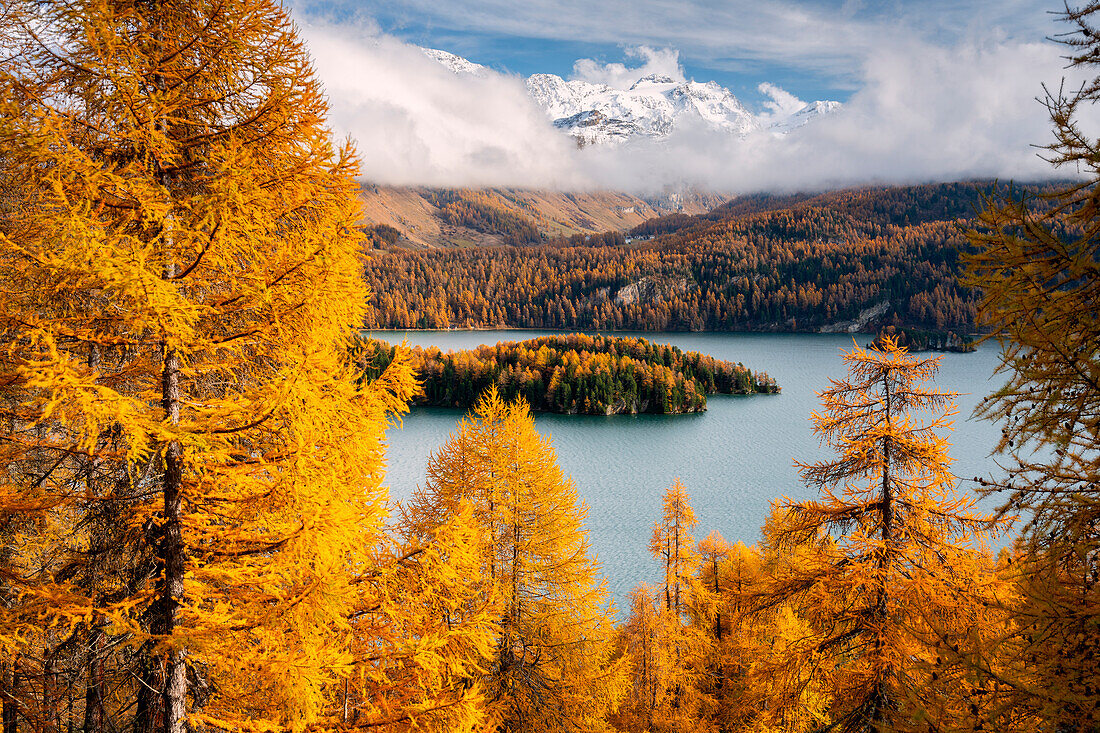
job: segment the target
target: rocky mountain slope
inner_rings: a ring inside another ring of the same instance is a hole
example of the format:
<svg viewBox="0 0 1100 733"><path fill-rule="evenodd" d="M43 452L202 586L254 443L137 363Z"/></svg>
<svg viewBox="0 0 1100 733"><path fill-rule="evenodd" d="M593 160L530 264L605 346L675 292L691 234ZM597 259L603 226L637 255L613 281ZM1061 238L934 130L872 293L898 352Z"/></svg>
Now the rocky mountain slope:
<svg viewBox="0 0 1100 733"><path fill-rule="evenodd" d="M576 193L506 189L482 189L475 192L451 192L460 196L476 198L490 208L528 221L546 237L554 237L628 230L651 218L670 213L700 214L725 201L723 197L696 191L688 191L644 198L622 193L602 191ZM400 246L422 248L503 245L503 238L497 234L445 221L432 188L391 187L366 184L361 190L364 221L369 226L386 225L401 232Z"/></svg>

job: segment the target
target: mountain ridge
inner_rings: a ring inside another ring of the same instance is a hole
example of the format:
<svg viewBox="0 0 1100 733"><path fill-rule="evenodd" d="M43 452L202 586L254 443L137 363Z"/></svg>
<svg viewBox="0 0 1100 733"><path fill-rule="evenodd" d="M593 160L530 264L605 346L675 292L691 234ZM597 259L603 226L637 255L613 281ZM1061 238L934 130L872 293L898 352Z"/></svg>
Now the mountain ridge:
<svg viewBox="0 0 1100 733"><path fill-rule="evenodd" d="M644 197L616 191L595 191L579 192L509 189L434 189L426 187L395 187L366 183L359 189L364 221L368 226L389 226L400 233L400 246L429 249L455 247L498 246L504 244L504 238L498 234L447 220L438 202L440 191L468 199L480 198L483 204L501 214L524 220L548 238L596 234L612 231L625 232L653 218L672 213L701 214L726 201L727 197L691 189Z"/></svg>
<svg viewBox="0 0 1100 733"><path fill-rule="evenodd" d="M579 79L567 80L555 74L537 73L526 77L524 83L531 98L544 112L555 127L574 138L578 145L616 145L642 139L663 139L678 129L696 126L742 138L759 133L783 135L823 117L837 113L843 106L840 102L824 100L810 102L795 110L780 110L777 105L771 112L754 114L728 89L714 81L700 82L658 73L641 74L625 88ZM443 50L421 48L425 54L456 74L484 76L492 72L489 68Z"/></svg>

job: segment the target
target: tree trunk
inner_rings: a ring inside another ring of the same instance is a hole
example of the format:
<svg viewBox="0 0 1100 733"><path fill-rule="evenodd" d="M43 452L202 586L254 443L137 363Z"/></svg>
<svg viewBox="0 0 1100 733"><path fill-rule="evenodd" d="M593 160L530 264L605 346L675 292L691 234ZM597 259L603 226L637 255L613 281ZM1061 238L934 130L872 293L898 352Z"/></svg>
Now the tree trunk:
<svg viewBox="0 0 1100 733"><path fill-rule="evenodd" d="M164 678L163 660L161 654L154 654L151 649L143 652L141 680L138 690L137 708L135 722L135 733L159 733L163 726ZM160 633L156 630L162 626L158 600L156 608L155 626L150 630L155 634Z"/></svg>
<svg viewBox="0 0 1100 733"><path fill-rule="evenodd" d="M58 692L56 665L56 651L52 645L53 641L51 633L43 655L42 702L42 711L43 723L42 728L45 733L60 733L60 702Z"/></svg>
<svg viewBox="0 0 1100 733"><path fill-rule="evenodd" d="M720 602L719 571L717 557L713 559L714 582L714 587L716 602L720 606ZM715 633L716 639L721 643L722 635L721 612L716 609Z"/></svg>
<svg viewBox="0 0 1100 733"><path fill-rule="evenodd" d="M83 733L103 733L105 727L104 722L103 692L104 672L102 655L103 635L102 628L97 624L91 646L91 655L87 673L87 685L86 689L83 728ZM139 692L139 725L142 714L141 704L144 685Z"/></svg>
<svg viewBox="0 0 1100 733"><path fill-rule="evenodd" d="M173 440L166 445L163 494L164 498L164 522L162 542L162 556L164 563L163 610L164 633L169 641L164 697L163 733L186 733L186 706L187 688L185 650L172 644L177 606L184 590L184 550L181 525L182 453L180 442ZM167 419L172 426L178 426L180 418L179 354L174 348L165 347L162 380L162 397ZM171 264L166 268L166 278L175 277L175 266Z"/></svg>
<svg viewBox="0 0 1100 733"><path fill-rule="evenodd" d="M681 561L680 550L680 517L677 515L674 526L674 565L673 569L675 586L674 591L674 597L675 609L678 618L681 611L680 600L680 565Z"/></svg>
<svg viewBox="0 0 1100 733"><path fill-rule="evenodd" d="M877 618L881 622L886 618L888 611L888 583L887 572L891 559L890 545L892 541L894 518L894 509L892 501L892 488L890 480L891 439L888 434L883 440L883 461L881 502L882 510L882 536L883 546L879 562L880 574L876 613ZM890 706L890 689L884 671L882 671L875 685L870 719L872 730L883 730ZM892 409L889 377L887 373L883 378L883 392L885 403L885 417L887 428L892 424ZM874 645L877 661L881 662L884 655L882 640L880 635Z"/></svg>
<svg viewBox="0 0 1100 733"><path fill-rule="evenodd" d="M17 722L18 710L16 692L16 679L14 662L5 661L0 668L0 695L2 695L2 712L0 712L0 720L2 720L2 733L17 733Z"/></svg>

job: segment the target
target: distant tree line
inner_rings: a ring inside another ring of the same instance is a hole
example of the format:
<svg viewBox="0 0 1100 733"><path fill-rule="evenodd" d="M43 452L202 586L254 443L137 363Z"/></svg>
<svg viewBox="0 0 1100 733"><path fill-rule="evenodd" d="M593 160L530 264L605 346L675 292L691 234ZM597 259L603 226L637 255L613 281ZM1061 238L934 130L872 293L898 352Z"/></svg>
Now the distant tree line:
<svg viewBox="0 0 1100 733"><path fill-rule="evenodd" d="M683 352L678 347L651 343L645 339L575 334L547 336L520 342L500 342L494 346L483 345L476 349L444 353L437 348L414 348L410 361L424 388L419 404L469 409L489 387L495 387L503 399L523 398L536 410L571 414L664 413L700 412L706 409L706 394L778 393L779 385L765 373L695 352ZM395 353L395 348L373 340L366 345L361 361L368 378L382 373Z"/></svg>
<svg viewBox="0 0 1100 733"><path fill-rule="evenodd" d="M609 231L604 233L576 234L566 237L560 237L548 240L548 243L557 246L582 247L610 247L626 245L626 236L619 231Z"/></svg>
<svg viewBox="0 0 1100 733"><path fill-rule="evenodd" d="M438 189L429 193L428 199L440 209L439 217L447 223L463 226L485 233L502 235L505 244L518 245L541 242L544 236L530 219L501 208L485 195L477 191Z"/></svg>
<svg viewBox="0 0 1100 733"><path fill-rule="evenodd" d="M877 305L879 312L867 329L890 325L936 332L972 332L979 292L958 282L960 253L968 247L961 232L988 188L975 183L839 191L812 197L744 197L700 217L664 217L639 226L632 234L656 238L619 245L605 237L572 237L529 247L383 252L367 263L365 275L377 297L371 326L396 328L509 327L569 329L816 331L827 325L849 323Z"/></svg>
<svg viewBox="0 0 1100 733"><path fill-rule="evenodd" d="M366 239L365 246L369 248L378 248L395 245L402 236L402 232L398 229L389 225L383 224L376 224L360 228Z"/></svg>

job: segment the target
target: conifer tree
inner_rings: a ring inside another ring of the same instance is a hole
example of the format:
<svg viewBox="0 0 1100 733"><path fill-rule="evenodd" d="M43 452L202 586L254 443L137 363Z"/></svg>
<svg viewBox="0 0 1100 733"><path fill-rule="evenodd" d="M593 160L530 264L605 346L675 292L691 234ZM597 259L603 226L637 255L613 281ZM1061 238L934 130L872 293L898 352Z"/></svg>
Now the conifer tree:
<svg viewBox="0 0 1100 733"><path fill-rule="evenodd" d="M334 148L324 125L326 103L286 11L269 0L114 2L7 2L0 76L0 144L5 181L0 212L0 514L4 533L0 642L7 660L51 657L41 673L52 682L60 659L68 659L71 685L86 679L85 728L180 733L188 726L301 728L323 718L350 656L348 618L372 585L352 582L364 549L377 545L384 515L380 438L388 414L402 409L413 388L410 373L399 358L380 379L357 385L351 349L366 312L366 290L359 277L355 159L350 148ZM9 705L30 711L33 701L14 666L5 669ZM40 707L47 728L57 723L53 698Z"/></svg>
<svg viewBox="0 0 1100 733"><path fill-rule="evenodd" d="M664 600L658 601L659 592L643 583L633 589L630 596L631 604L629 617L620 629L619 640L620 652L630 665L628 679L631 690L611 719L615 727L623 731L657 731L661 725L661 707L667 695L667 685L675 676L674 663L667 654L668 648L662 638L663 621L661 608Z"/></svg>
<svg viewBox="0 0 1100 733"><path fill-rule="evenodd" d="M634 689L617 718L617 723L625 729L643 720L650 731L705 731L714 729L715 711L707 680L714 675L715 646L710 619L714 600L700 583L697 574L699 559L692 534L696 521L682 482L678 479L664 492L662 517L655 523L650 544L650 552L662 565L663 582L656 588L656 598L644 587L636 589L632 597L632 615L623 630L620 644L629 654L626 658L633 668Z"/></svg>
<svg viewBox="0 0 1100 733"><path fill-rule="evenodd" d="M482 661L484 672L478 680L485 693L488 718L506 731L600 731L621 696L624 680L622 668L610 662L613 639L605 583L598 577L581 524L586 512L571 481L562 476L549 441L539 435L525 402L504 403L492 387L429 463L428 483L403 510L406 533L427 536L468 502L480 530L480 580L484 601L498 604L497 635L490 659Z"/></svg>
<svg viewBox="0 0 1100 733"><path fill-rule="evenodd" d="M677 478L663 496L662 518L655 523L649 547L651 554L662 563L664 578L662 587L665 609L676 615L682 615L686 613L691 581L698 560L695 550L695 541L691 533L697 523L682 482Z"/></svg>
<svg viewBox="0 0 1100 733"><path fill-rule="evenodd" d="M764 707L764 691L772 686L770 674L761 674L757 680L752 673L766 660L775 632L775 613L751 613L765 573L764 560L758 549L738 542L730 547L718 532L712 532L697 544L700 558L698 581L704 591L702 609L695 621L712 637L713 652L706 664L703 692L711 698L714 717L720 730L749 729Z"/></svg>
<svg viewBox="0 0 1100 733"><path fill-rule="evenodd" d="M390 731L457 731L490 729L494 723L486 704L480 674L492 656L498 634L499 604L493 596L486 597L480 578L481 560L480 528L469 503L463 501L448 521L435 527L427 538L412 534L384 544L357 579L370 588L350 617L353 634L351 674L335 692L337 712L330 719L348 727Z"/></svg>
<svg viewBox="0 0 1100 733"><path fill-rule="evenodd" d="M770 604L785 602L808 623L814 634L791 640L786 654L804 669L817 669L830 696L827 728L840 731L937 729L968 714L963 688L947 686L951 677L936 669L938 643L958 644L959 635L988 621L983 611L991 600L992 572L980 553L982 536L992 523L973 511L973 499L956 494L943 430L949 428L953 394L923 386L938 370L939 358L915 359L887 336L878 348L854 349L843 356L850 374L821 393L823 411L812 415L816 434L839 454L834 459L798 465L803 481L821 491L821 500L782 503L767 533L771 546L791 559L776 565L775 577L763 598ZM933 413L928 423L914 418L921 410ZM790 679L805 680L804 672Z"/></svg>
<svg viewBox="0 0 1100 733"><path fill-rule="evenodd" d="M1002 349L1000 372L1008 381L981 404L976 413L1003 426L998 451L1008 456L1008 479L989 480L986 491L1003 499L1002 513L1021 515L1026 521L1010 572L1017 581L1018 601L1004 606L1014 617L1013 633L1003 639L999 649L978 649L979 666L991 673L997 668L1014 700L1059 730L1091 730L1100 726L1100 476L1100 258L1100 142L1090 134L1088 120L1100 96L1100 75L1077 87L1045 91L1055 141L1046 147L1053 165L1079 175L1079 180L1044 196L1005 196L988 200L977 227L967 234L975 250L968 259L968 283L981 289L980 322L998 338ZM1070 28L1056 37L1067 49L1070 67L1093 75L1097 70L1099 2L1067 7L1059 18Z"/></svg>

